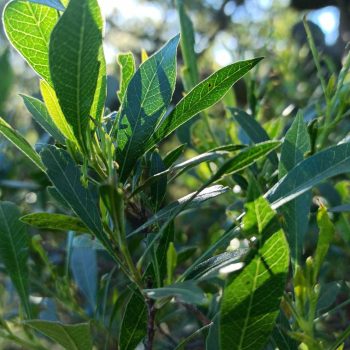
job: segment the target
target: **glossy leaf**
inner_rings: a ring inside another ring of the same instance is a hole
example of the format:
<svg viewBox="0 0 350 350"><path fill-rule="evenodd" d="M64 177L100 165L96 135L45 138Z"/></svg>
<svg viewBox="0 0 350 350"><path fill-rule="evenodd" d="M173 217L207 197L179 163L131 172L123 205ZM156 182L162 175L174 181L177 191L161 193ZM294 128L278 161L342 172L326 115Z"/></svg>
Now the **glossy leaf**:
<svg viewBox="0 0 350 350"><path fill-rule="evenodd" d="M41 229L57 230L82 232L83 233L89 232L89 230L83 223L79 218L66 215L62 214L48 213L42 212L44 213L34 213L26 215L21 217L21 221L27 224L35 227Z"/></svg>
<svg viewBox="0 0 350 350"><path fill-rule="evenodd" d="M240 126L248 136L250 140L254 143L259 143L270 140L269 136L265 130L254 117L243 111L237 108L228 108L231 114L235 121L237 121ZM278 164L278 159L276 153L272 152L269 156L269 158L276 167Z"/></svg>
<svg viewBox="0 0 350 350"><path fill-rule="evenodd" d="M44 79L48 82L51 82L49 66L48 52L50 37L52 31L58 19L58 14L56 10L50 7L34 3L24 0L15 0L8 3L4 10L3 18L4 28L9 39L12 44L26 60L33 69Z"/></svg>
<svg viewBox="0 0 350 350"><path fill-rule="evenodd" d="M71 126L68 124L62 111L54 89L46 82L42 80L40 83L40 90L48 112L54 123L61 133L68 139L74 142L76 142Z"/></svg>
<svg viewBox="0 0 350 350"><path fill-rule="evenodd" d="M13 203L7 202L0 202L0 260L5 266L6 270L12 281L19 295L25 311L27 318L31 318L31 309L29 301L29 288L28 269L27 265L28 261L28 256L29 241L25 226L19 219L21 215L17 207Z"/></svg>
<svg viewBox="0 0 350 350"><path fill-rule="evenodd" d="M35 121L47 132L57 141L62 144L66 143L65 142L65 138L58 128L57 128L46 107L43 102L35 98L25 95L21 95L26 106L28 110L32 115Z"/></svg>
<svg viewBox="0 0 350 350"><path fill-rule="evenodd" d="M137 160L145 151L145 144L153 132L155 128L165 113L170 103L172 95L174 91L176 79L176 53L179 40L179 34L172 39L140 66L129 82L121 108L117 136L118 153L117 154L120 167L120 175L123 181L128 177Z"/></svg>
<svg viewBox="0 0 350 350"><path fill-rule="evenodd" d="M212 106L216 103L223 97L236 81L243 77L248 72L262 59L260 57L255 59L238 62L223 68L219 70L193 88L176 106L173 111L169 114L148 140L146 149L149 149L166 137L183 124L202 111Z"/></svg>
<svg viewBox="0 0 350 350"><path fill-rule="evenodd" d="M40 170L45 171L45 168L42 163L40 157L36 151L32 147L23 136L22 136L0 117L0 133L22 152L25 156L33 162Z"/></svg>
<svg viewBox="0 0 350 350"><path fill-rule="evenodd" d="M58 344L62 346L66 350L92 350L92 345L91 330L89 324L85 323L81 324L70 325L66 325L58 322L54 322L38 320L33 320L25 323L26 325L50 338Z"/></svg>
<svg viewBox="0 0 350 350"><path fill-rule="evenodd" d="M118 54L117 59L120 69L120 87L118 93L117 91L118 98L120 102L123 102L124 97L129 83L131 79L135 72L135 62L133 54L130 52L126 53L122 53Z"/></svg>
<svg viewBox="0 0 350 350"><path fill-rule="evenodd" d="M206 303L206 298L203 292L194 282L190 281L184 282L171 285L161 288L149 289L144 290L148 297L156 300L170 297L174 297L182 302L190 304L196 304L200 305Z"/></svg>
<svg viewBox="0 0 350 350"><path fill-rule="evenodd" d="M160 210L145 223L138 228L136 230L129 234L129 237L134 235L144 230L151 225L160 221L168 219L171 215L177 211L179 207L190 200L195 193L190 193L192 194L187 195L172 203ZM215 185L204 190L195 197L187 207L187 209L192 208L198 207L203 203L208 200L216 197L228 191L228 187L226 187L219 185Z"/></svg>
<svg viewBox="0 0 350 350"><path fill-rule="evenodd" d="M298 164L269 191L265 195L275 209L304 193L319 183L331 177L344 173L348 173L350 170L350 143L346 143L331 147L308 158Z"/></svg>
<svg viewBox="0 0 350 350"><path fill-rule="evenodd" d="M304 239L306 233L308 229L309 214L311 201L311 192L306 192L306 193L285 204L285 205L280 208L280 212L284 215L284 225L283 225L291 251L291 258L294 265L300 263L302 255ZM311 147L307 127L304 122L303 116L300 112L296 117L292 125L286 134L281 149L281 156L279 166L279 177L281 178L285 175L304 159L304 154L310 151Z"/></svg>
<svg viewBox="0 0 350 350"><path fill-rule="evenodd" d="M75 136L82 148L85 148L87 132L91 111L94 101L99 76L102 40L102 18L97 0L71 0L67 8L63 14L52 32L49 47L49 62L51 77L56 94L63 113L69 125L71 126Z"/></svg>
<svg viewBox="0 0 350 350"><path fill-rule="evenodd" d="M260 205L248 207L247 211L254 209L255 220L252 226L256 226L260 243L257 251L253 250L246 262L246 266L226 284L221 303L220 330L221 350L250 349L262 349L268 340L279 312L279 308L285 285L289 266L289 256L288 245L283 232L280 228L276 216L270 208L267 202L258 196L252 203L258 201ZM267 215L270 220L265 220Z"/></svg>
<svg viewBox="0 0 350 350"><path fill-rule="evenodd" d="M27 0L33 3L36 3L48 6L60 11L64 11L65 9L65 8L62 4L60 0Z"/></svg>

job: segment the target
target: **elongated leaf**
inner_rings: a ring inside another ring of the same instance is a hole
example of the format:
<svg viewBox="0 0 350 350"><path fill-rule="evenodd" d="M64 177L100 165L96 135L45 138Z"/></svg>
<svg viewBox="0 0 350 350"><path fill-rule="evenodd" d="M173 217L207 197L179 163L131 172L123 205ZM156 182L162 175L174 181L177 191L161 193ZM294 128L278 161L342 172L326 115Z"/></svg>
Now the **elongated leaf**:
<svg viewBox="0 0 350 350"><path fill-rule="evenodd" d="M40 90L48 112L52 120L61 133L68 139L74 142L76 142L71 126L67 122L59 104L56 94L53 88L46 82L42 80L40 83Z"/></svg>
<svg viewBox="0 0 350 350"><path fill-rule="evenodd" d="M243 77L248 72L262 59L260 58L244 61L243 61L230 65L219 70L193 88L177 105L174 109L165 119L153 134L147 142L146 149L149 149L170 134L180 126L202 111L210 107L219 101L223 97L236 81Z"/></svg>
<svg viewBox="0 0 350 350"><path fill-rule="evenodd" d="M291 252L291 258L294 266L299 262L302 256L303 244L305 235L308 229L308 216L310 208L311 198L311 192L306 192L306 193L284 205L280 208L280 212L284 215L285 220L283 226L286 233ZM302 114L299 113L287 133L283 142L281 150L281 157L279 165L279 177L282 177L304 159L304 154L311 150L310 141L306 125L305 125Z"/></svg>
<svg viewBox="0 0 350 350"><path fill-rule="evenodd" d="M144 230L151 225L159 221L168 219L178 208L178 207L182 205L191 199L194 193L187 195L172 203L160 210L153 216L144 224L134 231L128 235L129 237L138 233ZM228 191L228 187L225 187L220 185L217 185L207 188L197 195L187 207L187 209L192 208L198 207L203 203L208 200L216 197Z"/></svg>
<svg viewBox="0 0 350 350"><path fill-rule="evenodd" d="M221 350L248 349L262 349L266 343L272 331L279 312L279 307L285 284L289 265L289 256L288 245L283 232L280 228L275 215L269 207L268 203L260 197L254 200L260 203L256 206L252 205L257 216L254 220L254 225L257 224L258 234L262 237L258 251L253 251L241 273L235 276L232 281L227 283L223 295L221 305L220 328ZM270 219L261 221L267 213Z"/></svg>
<svg viewBox="0 0 350 350"><path fill-rule="evenodd" d="M90 112L93 105L95 96L101 63L100 56L102 41L102 19L97 0L71 0L67 8L63 14L52 32L49 48L49 63L51 76L54 88L64 115L68 123L72 127L75 137L83 148L85 148L86 134L89 123Z"/></svg>
<svg viewBox="0 0 350 350"><path fill-rule="evenodd" d="M122 53L118 54L117 59L118 65L119 63L121 73L120 76L120 88L117 94L120 102L122 103L126 92L126 90L131 79L135 72L135 62L133 54L130 52L126 53Z"/></svg>
<svg viewBox="0 0 350 350"><path fill-rule="evenodd" d="M97 284L97 257L96 250L89 247L76 247L73 242L73 247L70 259L70 267L75 281L79 289L83 294L90 308L90 312L94 312L96 308Z"/></svg>
<svg viewBox="0 0 350 350"><path fill-rule="evenodd" d="M65 8L62 4L60 0L27 0L33 3L36 3L48 6L60 11L64 11L65 9Z"/></svg>
<svg viewBox="0 0 350 350"><path fill-rule="evenodd" d="M270 140L269 136L263 127L258 123L254 117L241 110L237 108L228 108L231 113L232 117L237 121L240 126L248 136L250 140L254 143L258 143ZM272 152L269 156L269 158L276 167L278 164L278 159L276 153Z"/></svg>
<svg viewBox="0 0 350 350"><path fill-rule="evenodd" d="M66 215L62 214L46 213L42 213L34 213L21 217L21 221L29 225L42 229L58 230L67 231L73 231L85 233L90 231L83 223L79 218Z"/></svg>
<svg viewBox="0 0 350 350"><path fill-rule="evenodd" d="M326 256L335 233L335 229L333 224L328 215L326 207L320 207L317 214L317 222L319 229L319 235L316 250L314 256L314 281L316 282L320 270L323 262Z"/></svg>
<svg viewBox="0 0 350 350"><path fill-rule="evenodd" d="M155 210L159 209L166 193L167 187L167 177L165 173L163 176L158 177L156 181L151 184L150 189L150 194L151 200ZM150 177L165 170L166 169L161 157L158 152L152 152L150 160Z"/></svg>
<svg viewBox="0 0 350 350"><path fill-rule="evenodd" d="M186 144L181 144L181 145L172 150L168 153L165 156L163 160L165 167L168 168L174 164L183 153L186 146Z"/></svg>
<svg viewBox="0 0 350 350"><path fill-rule="evenodd" d="M176 79L176 53L179 40L179 34L172 39L140 66L129 82L121 108L120 117L117 135L118 153L117 155L120 166L120 176L124 181L130 173L138 158L143 155L146 140L148 140L157 125L165 113L170 103L172 95L174 91Z"/></svg>
<svg viewBox="0 0 350 350"><path fill-rule="evenodd" d="M350 171L350 143L346 143L331 147L312 156L304 160L295 167L284 177L269 191L265 195L275 209L304 193L322 181L334 176Z"/></svg>
<svg viewBox="0 0 350 350"><path fill-rule="evenodd" d="M122 322L119 342L120 350L134 350L146 335L147 325L147 307L144 301L142 296L139 291L133 292L125 310L124 315Z"/></svg>
<svg viewBox="0 0 350 350"><path fill-rule="evenodd" d="M194 49L195 43L195 35L193 25L191 20L187 14L185 8L183 0L177 0L176 3L180 21L181 33L181 49L184 62L184 66L182 70L183 80L185 87L186 91L188 91L194 87L199 81L199 77L196 54Z"/></svg>
<svg viewBox="0 0 350 350"><path fill-rule="evenodd" d="M0 202L0 261L4 264L9 275L21 299L27 317L31 318L31 310L29 300L29 293L28 270L27 266L29 241L25 226L19 219L21 215L17 207L13 203L7 202Z"/></svg>
<svg viewBox="0 0 350 350"><path fill-rule="evenodd" d="M26 140L23 136L22 136L0 117L0 133L22 152L29 159L37 166L40 170L45 171L45 167L44 167L38 154L31 146Z"/></svg>
<svg viewBox="0 0 350 350"><path fill-rule="evenodd" d="M49 113L44 103L37 99L26 95L21 95L26 106L28 110L32 115L36 122L56 140L63 145L65 142L65 138L58 128L56 126L49 114Z"/></svg>
<svg viewBox="0 0 350 350"><path fill-rule="evenodd" d="M101 121L101 119L104 115L104 109L107 93L107 83L106 62L103 47L101 45L98 58L99 64L99 70L94 97L90 112L91 117L97 120L97 121ZM94 126L93 123L90 124Z"/></svg>
<svg viewBox="0 0 350 350"><path fill-rule="evenodd" d="M162 288L148 289L144 290L148 297L152 299L159 299L171 297L174 297L181 301L185 303L192 304L196 304L200 305L206 302L206 298L202 290L192 281L186 281L186 282L170 285Z"/></svg>
<svg viewBox="0 0 350 350"><path fill-rule="evenodd" d="M226 161L218 170L208 182L211 183L218 180L222 177L238 172L248 167L277 148L282 144L278 141L266 141L247 148L232 158Z"/></svg>
<svg viewBox="0 0 350 350"><path fill-rule="evenodd" d="M29 321L24 323L29 326L35 330L43 334L59 344L64 347L65 350L91 350L93 345L91 335L91 330L89 324L85 323L81 324L70 325L66 325L58 322L53 322L37 320Z"/></svg>
<svg viewBox="0 0 350 350"><path fill-rule="evenodd" d="M0 70L1 74L0 89L0 114L3 114L5 110L9 95L13 86L15 75L11 62L10 51L9 49L5 49L5 51L1 54L0 59Z"/></svg>
<svg viewBox="0 0 350 350"><path fill-rule="evenodd" d="M197 280L202 280L217 276L220 270L221 269L231 264L239 262L244 256L248 251L248 249L238 249L231 252L226 252L213 257L208 259L197 265L187 277L186 279Z"/></svg>
<svg viewBox="0 0 350 350"><path fill-rule="evenodd" d="M58 19L58 14L56 10L50 7L37 4L24 0L15 0L8 3L4 11L3 20L5 30L9 39L12 44L26 60L33 69L44 79L50 83L51 81L48 60L48 52L50 36L53 29Z"/></svg>
<svg viewBox="0 0 350 350"><path fill-rule="evenodd" d="M75 213L80 218L93 234L97 237L110 253L114 257L110 242L104 234L98 206L98 196L96 188L91 183L87 189L80 183L80 172L78 168L70 157L68 153L53 146L46 146L41 154L43 162L47 169L47 174L50 179L62 197L70 206Z"/></svg>

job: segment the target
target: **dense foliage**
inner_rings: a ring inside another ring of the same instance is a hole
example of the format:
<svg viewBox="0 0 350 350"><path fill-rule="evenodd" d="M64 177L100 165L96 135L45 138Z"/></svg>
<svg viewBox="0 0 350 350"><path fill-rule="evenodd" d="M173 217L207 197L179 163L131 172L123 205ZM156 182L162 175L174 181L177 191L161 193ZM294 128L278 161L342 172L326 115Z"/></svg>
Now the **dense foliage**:
<svg viewBox="0 0 350 350"><path fill-rule="evenodd" d="M304 23L319 85L303 110L286 108L283 116L266 118L266 114L290 103L287 99L294 91L282 83L278 90L269 78L261 79L258 69L265 61L260 57L239 61L220 69L201 81L194 45L195 37L192 23L181 0L176 2L181 31L150 56L144 51L138 67L132 53L120 53L115 61L119 66L119 110L112 111L105 107L107 92L106 64L103 47L104 23L97 0L11 0L4 9L3 23L9 41L39 76L41 99L22 94L24 104L36 122L49 137L35 147L4 119L0 118L0 133L27 158L34 187L41 199L41 205L32 212L6 200L11 191L3 190L0 205L0 261L5 283L1 288L0 343L3 348L44 349L55 346L71 349L237 349L343 349L350 334L346 307L349 303L349 275L338 263L349 260L349 199L350 146L347 136L350 55L338 74L319 54L308 21ZM182 55L181 77L185 91L182 98L174 103L178 66L178 45ZM242 107L232 87L238 80L248 91L247 106ZM311 87L303 85L305 95Z"/></svg>

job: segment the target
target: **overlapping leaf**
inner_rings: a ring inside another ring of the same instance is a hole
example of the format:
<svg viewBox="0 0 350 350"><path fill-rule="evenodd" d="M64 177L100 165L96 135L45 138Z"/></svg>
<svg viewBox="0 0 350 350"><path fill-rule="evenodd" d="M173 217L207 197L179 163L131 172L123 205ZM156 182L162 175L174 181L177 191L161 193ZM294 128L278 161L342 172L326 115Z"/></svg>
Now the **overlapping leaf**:
<svg viewBox="0 0 350 350"><path fill-rule="evenodd" d="M179 40L179 35L177 35L166 44L157 52L143 63L132 77L128 85L123 101L120 112L120 116L117 133L118 157L120 168L120 175L123 180L127 178L139 157L142 156L145 150L145 142L151 135L168 108L175 87L176 77L176 53Z"/></svg>
<svg viewBox="0 0 350 350"><path fill-rule="evenodd" d="M83 149L86 148L86 135L89 122L89 118L95 99L95 95L98 85L101 62L102 28L102 19L97 0L71 0L67 8L63 14L52 32L49 48L49 59L50 71L53 84L59 102L64 115L67 121L71 126L76 137Z"/></svg>
<svg viewBox="0 0 350 350"><path fill-rule="evenodd" d="M219 70L193 88L176 106L173 111L169 114L148 140L146 149L149 149L170 134L180 126L202 111L210 107L219 101L223 97L236 81L243 77L248 72L262 59L260 57L255 59L238 62L223 68Z"/></svg>
<svg viewBox="0 0 350 350"><path fill-rule="evenodd" d="M4 28L9 39L12 44L27 61L38 74L49 83L51 82L50 74L48 53L50 36L53 29L58 19L58 12L53 8L24 0L15 0L8 3L4 11L3 18Z"/></svg>

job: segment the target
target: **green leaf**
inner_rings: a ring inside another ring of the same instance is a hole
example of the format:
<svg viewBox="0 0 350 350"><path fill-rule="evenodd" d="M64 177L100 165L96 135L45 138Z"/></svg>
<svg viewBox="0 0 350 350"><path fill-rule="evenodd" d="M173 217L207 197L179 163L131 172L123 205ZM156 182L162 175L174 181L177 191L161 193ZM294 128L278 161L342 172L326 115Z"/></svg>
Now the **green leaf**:
<svg viewBox="0 0 350 350"><path fill-rule="evenodd" d="M248 136L250 140L254 143L260 143L265 141L269 141L270 139L267 133L263 127L258 123L254 117L241 110L237 108L227 108L231 113L232 117L237 121L240 126ZM276 153L274 152L269 155L269 159L271 160L272 164L277 167L278 163L278 159Z"/></svg>
<svg viewBox="0 0 350 350"><path fill-rule="evenodd" d="M190 200L195 193L190 193L192 194L187 195L172 203L160 210L153 216L149 219L145 223L135 230L128 235L128 238L144 230L151 225L155 223L160 221L167 220L171 215L177 211L179 207ZM199 193L191 202L186 209L199 207L203 203L208 200L216 197L228 191L228 187L225 187L220 185L217 185L207 188Z"/></svg>
<svg viewBox="0 0 350 350"><path fill-rule="evenodd" d="M102 28L102 19L97 0L71 0L67 8L59 20L52 33L49 48L49 63L51 76L54 88L63 113L68 123L72 128L75 136L82 148L85 149L89 118L94 101L98 82L101 64Z"/></svg>
<svg viewBox="0 0 350 350"><path fill-rule="evenodd" d="M147 307L139 290L132 292L132 293L125 310L124 315L121 326L120 337L119 342L120 350L134 350L146 335L147 325Z"/></svg>
<svg viewBox="0 0 350 350"><path fill-rule="evenodd" d="M256 206L250 206L256 215L254 222L258 223L257 228L262 239L258 239L259 249L254 249L248 257L244 269L225 285L221 305L220 328L221 350L250 349L262 349L266 343L273 329L275 321L278 315L280 303L287 277L289 265L289 256L288 245L283 232L280 228L275 214L270 208L266 201L260 197L252 201L260 203ZM261 219L267 214L270 220Z"/></svg>
<svg viewBox="0 0 350 350"><path fill-rule="evenodd" d="M265 195L274 209L279 207L302 194L321 182L331 177L344 173L350 172L350 143L345 143L331 147L308 158L298 164L270 190Z"/></svg>
<svg viewBox="0 0 350 350"><path fill-rule="evenodd" d="M92 342L90 325L86 323L71 325L66 325L58 322L54 322L37 320L33 320L25 322L25 324L37 331L52 339L54 341L64 347L65 350L91 350L93 345Z"/></svg>
<svg viewBox="0 0 350 350"><path fill-rule="evenodd" d="M120 102L122 103L124 99L127 88L130 81L135 72L135 62L133 54L130 52L126 53L122 53L118 54L117 59L117 61L120 67L120 87L118 92L117 93Z"/></svg>
<svg viewBox="0 0 350 350"><path fill-rule="evenodd" d="M177 262L177 253L173 242L170 242L168 246L167 253L167 261L166 259L167 267L167 284L169 285L173 283L175 270L176 270Z"/></svg>
<svg viewBox="0 0 350 350"><path fill-rule="evenodd" d="M107 93L107 83L106 62L104 54L103 46L101 46L98 59L100 64L98 77L96 87L94 98L90 113L91 116L98 121L101 121L104 115L104 109Z"/></svg>
<svg viewBox="0 0 350 350"><path fill-rule="evenodd" d="M47 132L57 141L61 144L65 144L65 138L60 131L56 126L49 114L48 110L43 102L35 98L25 95L21 95L26 106L28 110L32 115L36 122Z"/></svg>
<svg viewBox="0 0 350 350"><path fill-rule="evenodd" d="M39 155L26 140L23 136L22 136L7 123L0 117L0 133L22 152L25 155L41 170L45 172L45 168L42 163Z"/></svg>
<svg viewBox="0 0 350 350"><path fill-rule="evenodd" d="M181 301L185 303L191 304L195 304L200 305L206 303L206 298L202 290L197 286L195 282L191 281L185 281L185 282L173 284L162 288L148 289L144 290L148 297L156 300L165 298L174 297Z"/></svg>
<svg viewBox="0 0 350 350"><path fill-rule="evenodd" d="M310 210L311 198L311 192L306 192L306 193L285 204L285 205L280 208L280 212L284 215L284 225L283 225L291 251L291 258L294 266L299 263L302 256L304 238L308 228L308 215ZM281 149L281 156L279 166L279 177L281 178L285 175L299 163L304 159L304 154L310 151L311 147L307 127L304 122L303 116L300 112L296 117L292 125L286 134Z"/></svg>
<svg viewBox="0 0 350 350"><path fill-rule="evenodd" d="M163 162L166 168L168 168L172 166L178 159L183 153L186 146L186 144L182 144L180 145L166 154L163 160Z"/></svg>
<svg viewBox="0 0 350 350"><path fill-rule="evenodd" d="M172 112L171 112L154 132L147 142L146 149L147 150L151 148L170 134L180 126L202 111L212 106L220 100L232 86L235 82L241 78L255 66L262 58L257 58L255 59L238 62L223 68L219 70L193 88L176 106Z"/></svg>
<svg viewBox="0 0 350 350"><path fill-rule="evenodd" d="M89 230L83 223L79 218L66 215L62 214L46 213L42 212L43 213L34 213L26 215L20 218L21 221L27 224L35 227L41 229L57 230L68 231L74 231L84 233L89 232Z"/></svg>
<svg viewBox="0 0 350 350"><path fill-rule="evenodd" d="M266 141L246 148L238 154L225 162L218 170L208 182L211 183L218 180L224 176L230 175L238 172L248 167L263 157L267 156L271 152L278 148L282 144L278 141Z"/></svg>
<svg viewBox="0 0 350 350"><path fill-rule="evenodd" d="M238 263L244 256L249 250L244 248L238 249L231 252L226 252L210 258L196 265L186 277L187 280L203 280L211 278L217 276L222 268L234 263Z"/></svg>
<svg viewBox="0 0 350 350"><path fill-rule="evenodd" d="M7 202L0 202L0 258L6 269L19 295L25 310L27 317L31 318L31 310L29 300L29 293L28 270L27 264L28 262L28 253L29 241L25 226L19 219L21 215L17 207L13 203Z"/></svg>
<svg viewBox="0 0 350 350"><path fill-rule="evenodd" d="M89 229L102 243L113 257L114 253L109 240L104 233L100 216L98 201L98 194L96 188L90 183L87 189L80 183L80 171L71 158L68 153L53 146L46 146L41 153L42 160L47 169L47 175L59 193L70 206L75 213L84 223Z"/></svg>
<svg viewBox="0 0 350 350"><path fill-rule="evenodd" d="M60 11L64 11L65 9L65 8L60 1L61 0L29 0L30 2L35 3L36 3L48 6Z"/></svg>
<svg viewBox="0 0 350 350"><path fill-rule="evenodd" d="M144 154L146 142L149 138L165 113L170 103L172 95L174 91L176 80L176 53L179 40L179 34L173 38L140 66L129 82L121 108L117 136L117 141L118 149L117 156L120 167L120 175L123 181L128 177L138 158Z"/></svg>
<svg viewBox="0 0 350 350"><path fill-rule="evenodd" d="M195 43L195 35L192 22L186 12L183 0L177 0L176 3L177 9L179 16L181 31L181 49L184 62L184 66L182 70L183 79L186 91L188 91L194 87L199 81L199 76L197 62L197 57L194 49Z"/></svg>
<svg viewBox="0 0 350 350"><path fill-rule="evenodd" d="M159 209L163 201L167 188L167 175L165 174L156 178L158 179L150 185L150 194L151 200L155 210ZM165 166L162 159L157 151L156 151L151 154L150 161L150 176L160 173L166 170Z"/></svg>
<svg viewBox="0 0 350 350"><path fill-rule="evenodd" d="M42 80L40 83L40 90L48 112L53 122L61 133L68 139L75 143L76 140L70 125L67 122L59 104L56 94L53 88L46 82Z"/></svg>
<svg viewBox="0 0 350 350"><path fill-rule="evenodd" d="M315 253L314 254L314 281L316 281L320 271L323 262L326 256L335 233L335 229L333 224L328 215L326 207L321 206L318 211L317 216L317 222L319 229L319 235Z"/></svg>
<svg viewBox="0 0 350 350"><path fill-rule="evenodd" d="M10 55L10 51L6 48L5 50L0 57L0 70L1 74L0 89L0 114L4 113L4 108L6 108L6 103L8 100L9 95L13 86L14 80L15 75L11 65L10 59L11 59Z"/></svg>
<svg viewBox="0 0 350 350"><path fill-rule="evenodd" d="M11 43L25 59L34 70L44 79L48 82L51 82L48 59L48 52L50 37L52 31L58 19L58 14L56 10L50 7L37 4L24 0L15 0L8 3L4 10L3 19L4 27L7 35Z"/></svg>

